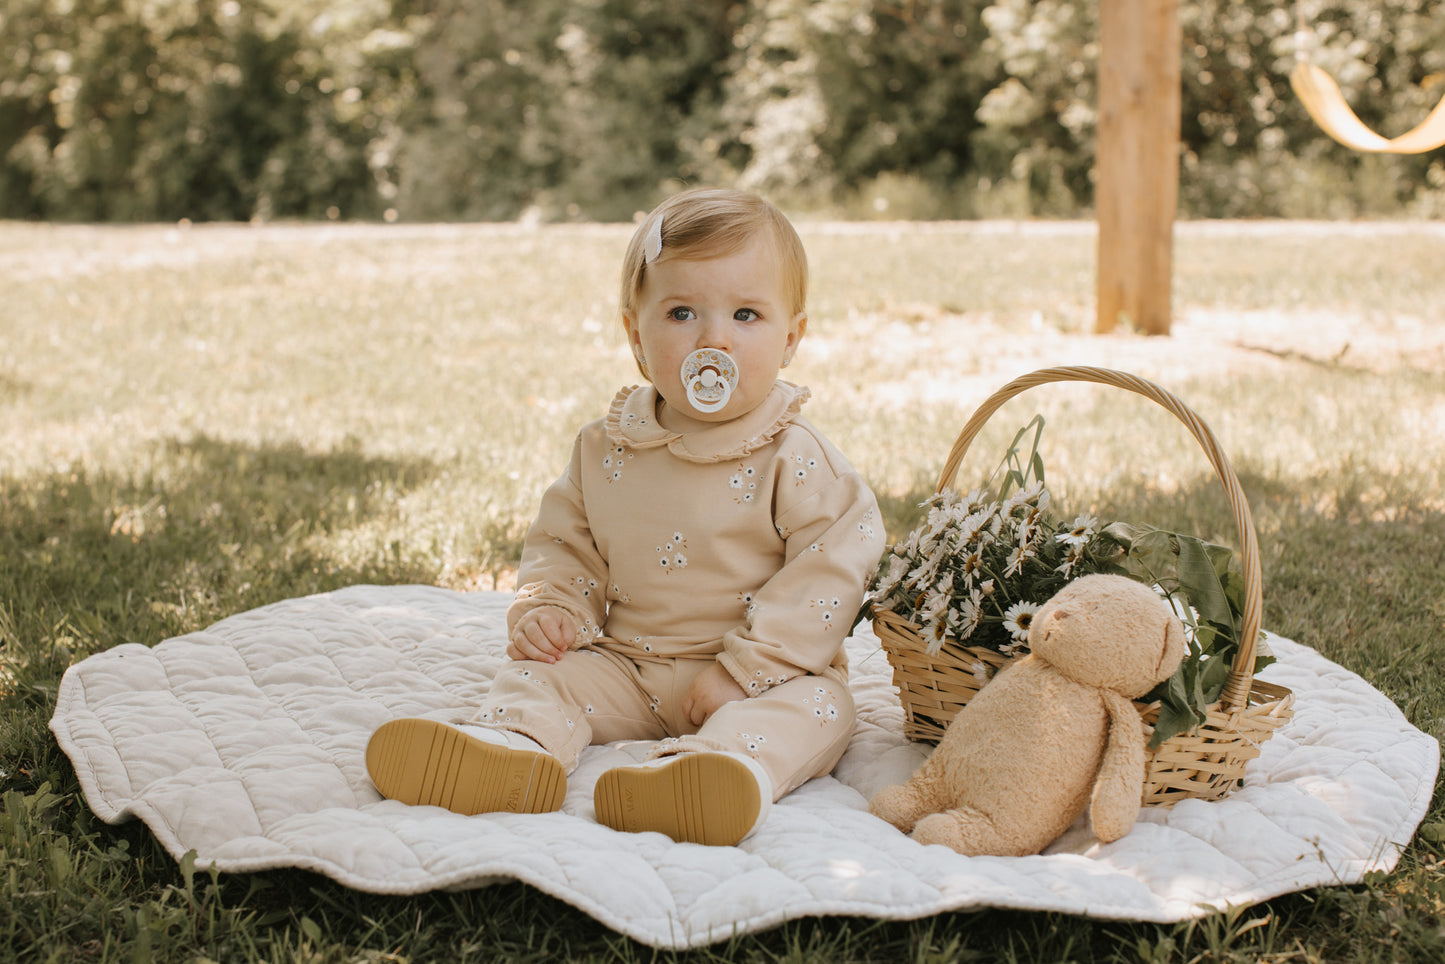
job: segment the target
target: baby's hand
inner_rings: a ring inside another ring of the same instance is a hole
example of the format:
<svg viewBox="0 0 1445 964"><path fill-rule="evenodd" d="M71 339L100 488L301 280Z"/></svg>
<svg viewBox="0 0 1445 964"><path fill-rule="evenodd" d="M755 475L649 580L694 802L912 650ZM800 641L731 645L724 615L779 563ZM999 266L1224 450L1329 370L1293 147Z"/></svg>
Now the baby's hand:
<svg viewBox="0 0 1445 964"><path fill-rule="evenodd" d="M521 616L514 627L507 648L508 657L517 660L536 660L554 664L571 646L577 635L578 626L574 616L559 607L545 606L530 611Z"/></svg>
<svg viewBox="0 0 1445 964"><path fill-rule="evenodd" d="M694 726L701 726L719 708L726 703L746 698L746 693L721 664L715 662L695 677L682 701L683 712Z"/></svg>

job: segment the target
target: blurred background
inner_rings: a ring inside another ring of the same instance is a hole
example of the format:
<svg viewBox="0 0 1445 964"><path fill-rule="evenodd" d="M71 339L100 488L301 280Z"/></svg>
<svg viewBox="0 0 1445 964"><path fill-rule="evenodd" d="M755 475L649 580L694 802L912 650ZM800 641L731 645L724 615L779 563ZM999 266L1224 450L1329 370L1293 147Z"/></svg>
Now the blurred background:
<svg viewBox="0 0 1445 964"><path fill-rule="evenodd" d="M1098 38L1096 0L166 0L0 0L0 219L102 222L199 220L626 221L684 183L735 185L762 191L792 210L837 219L1090 217ZM1433 0L1181 0L1184 75L1179 215L1189 218L1434 218L1445 212L1445 158L1354 154L1321 134L1289 90L1288 73L1301 52L1333 74L1365 124L1390 137L1416 125L1445 94L1445 17L1432 15Z"/></svg>

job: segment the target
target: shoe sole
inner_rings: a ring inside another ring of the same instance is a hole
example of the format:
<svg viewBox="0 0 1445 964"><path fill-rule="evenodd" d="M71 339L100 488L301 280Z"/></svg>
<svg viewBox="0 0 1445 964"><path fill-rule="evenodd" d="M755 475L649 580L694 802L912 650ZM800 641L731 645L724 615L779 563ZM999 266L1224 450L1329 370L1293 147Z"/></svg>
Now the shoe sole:
<svg viewBox="0 0 1445 964"><path fill-rule="evenodd" d="M614 829L629 832L657 831L679 842L692 842L715 846L730 846L739 842L753 829L763 804L757 780L744 763L721 754L693 753L679 755L663 766L613 768L600 775L593 795L598 822Z"/></svg>
<svg viewBox="0 0 1445 964"><path fill-rule="evenodd" d="M558 810L566 792L566 777L559 762L550 755L489 743L440 723L422 719L402 719L388 722L377 729L370 739L365 756L368 772L377 789L387 798L413 805L434 805L465 815L492 812L539 813Z"/></svg>

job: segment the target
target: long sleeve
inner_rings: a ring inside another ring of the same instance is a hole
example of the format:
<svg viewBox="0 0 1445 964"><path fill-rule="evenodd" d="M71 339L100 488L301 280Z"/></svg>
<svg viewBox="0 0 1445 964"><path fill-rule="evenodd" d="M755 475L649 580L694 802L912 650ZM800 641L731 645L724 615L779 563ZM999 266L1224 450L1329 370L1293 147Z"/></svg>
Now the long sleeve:
<svg viewBox="0 0 1445 964"><path fill-rule="evenodd" d="M567 470L544 492L539 512L525 540L518 577L519 589L507 615L509 635L520 616L533 609L551 605L569 612L580 626L573 647L587 644L601 634L607 606L605 589L609 566L596 545L588 519L581 483L581 439L574 446Z"/></svg>
<svg viewBox="0 0 1445 964"><path fill-rule="evenodd" d="M884 534L874 496L865 483L833 449L812 436L790 440L791 447L780 452L774 478L775 527L785 543L784 564L754 594L746 623L725 635L719 661L749 695L754 695L801 674L818 675L831 667L844 668L843 643L860 606L868 580L884 548ZM798 450L798 441L812 443L816 448Z"/></svg>

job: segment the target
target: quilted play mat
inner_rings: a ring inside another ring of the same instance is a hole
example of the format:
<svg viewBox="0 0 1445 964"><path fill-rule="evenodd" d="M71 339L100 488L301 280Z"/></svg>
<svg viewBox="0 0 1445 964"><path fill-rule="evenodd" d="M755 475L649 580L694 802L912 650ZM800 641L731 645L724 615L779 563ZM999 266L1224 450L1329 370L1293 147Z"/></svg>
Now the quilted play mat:
<svg viewBox="0 0 1445 964"><path fill-rule="evenodd" d="M358 890L399 895L520 879L646 945L675 949L700 946L804 916L841 915L904 919L984 907L1054 911L1105 918L1171 922L1317 885L1359 882L1368 871L1391 869L1427 811L1439 764L1439 746L1362 679L1288 639L1270 640L1280 661L1261 676L1294 690L1296 716L1265 745L1241 789L1222 802L1186 801L1169 810L1148 809L1128 837L1104 846L1079 824L1043 855L1025 858L965 858L943 847L922 847L866 812L874 791L905 778L925 757L902 737L902 714L878 640L862 629L849 643L860 721L849 750L832 777L814 780L775 805L761 830L736 848L674 843L660 834L622 834L595 823L590 796L600 771L643 754L641 745L592 746L571 779L563 810L554 814L465 816L380 799L366 776L362 753L371 730L395 716L453 717L478 703L504 656L505 593L458 593L427 586L359 587L268 605L154 647L124 644L72 666L63 679L51 728L74 765L90 807L107 822L141 818L169 852L229 872L305 867Z"/></svg>

